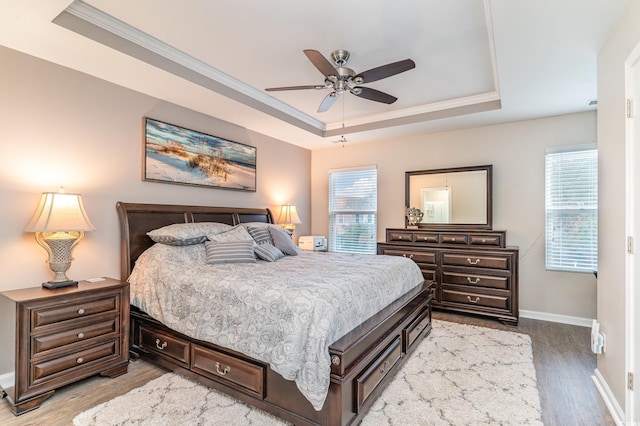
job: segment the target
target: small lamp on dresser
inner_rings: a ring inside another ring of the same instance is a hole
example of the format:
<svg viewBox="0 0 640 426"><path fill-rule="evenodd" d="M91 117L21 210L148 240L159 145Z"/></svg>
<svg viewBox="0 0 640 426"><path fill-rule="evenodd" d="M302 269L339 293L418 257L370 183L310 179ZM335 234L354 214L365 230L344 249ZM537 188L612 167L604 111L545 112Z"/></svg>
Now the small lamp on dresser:
<svg viewBox="0 0 640 426"><path fill-rule="evenodd" d="M77 281L71 280L66 276L66 272L69 268L73 259L71 254L73 249L82 239L85 231L95 230L84 208L80 194L69 194L64 192L64 188L60 188L58 193L49 192L43 193L38 206L31 220L24 230L26 232L35 232L35 238L38 244L46 250L49 256L48 260L49 266L55 274L53 279L41 285L46 288L54 288L77 285Z"/></svg>
<svg viewBox="0 0 640 426"><path fill-rule="evenodd" d="M296 206L287 204L281 206L281 208L277 223L284 228L284 229L293 233L295 229L295 225L302 223L297 213Z"/></svg>

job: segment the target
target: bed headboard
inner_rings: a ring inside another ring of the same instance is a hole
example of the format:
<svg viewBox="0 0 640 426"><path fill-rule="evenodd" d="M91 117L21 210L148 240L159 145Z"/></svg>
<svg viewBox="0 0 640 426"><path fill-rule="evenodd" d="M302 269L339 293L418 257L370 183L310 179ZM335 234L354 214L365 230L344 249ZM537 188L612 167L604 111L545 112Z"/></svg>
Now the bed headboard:
<svg viewBox="0 0 640 426"><path fill-rule="evenodd" d="M234 225L242 223L255 222L274 223L273 215L268 208L242 208L151 204L144 204L117 202L116 206L120 220L121 234L121 279L126 280L129 276L138 257L148 248L153 245L153 241L145 234L150 231L168 225L177 223L216 222Z"/></svg>

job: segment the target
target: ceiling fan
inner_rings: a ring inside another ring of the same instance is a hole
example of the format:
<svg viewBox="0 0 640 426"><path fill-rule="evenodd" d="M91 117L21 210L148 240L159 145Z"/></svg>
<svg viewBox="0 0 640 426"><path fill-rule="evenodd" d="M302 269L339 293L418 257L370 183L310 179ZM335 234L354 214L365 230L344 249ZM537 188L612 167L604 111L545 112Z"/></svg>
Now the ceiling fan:
<svg viewBox="0 0 640 426"><path fill-rule="evenodd" d="M293 86L269 88L264 90L269 91L303 90L308 89L329 89L333 90L322 100L317 112L325 112L332 106L340 95L347 91L358 97L391 105L397 98L386 93L360 85L383 79L415 68L414 60L407 59L387 64L359 73L345 66L350 56L349 52L345 50L336 50L331 53L335 66L330 63L321 53L316 50L307 49L303 52L313 64L325 77L324 84L320 85Z"/></svg>

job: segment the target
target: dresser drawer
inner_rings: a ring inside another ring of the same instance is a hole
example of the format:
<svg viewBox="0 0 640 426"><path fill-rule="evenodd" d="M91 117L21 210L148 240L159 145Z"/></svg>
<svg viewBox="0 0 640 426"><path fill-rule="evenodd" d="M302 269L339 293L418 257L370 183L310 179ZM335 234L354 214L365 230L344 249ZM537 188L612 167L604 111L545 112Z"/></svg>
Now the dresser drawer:
<svg viewBox="0 0 640 426"><path fill-rule="evenodd" d="M189 346L189 342L173 337L158 330L141 326L140 329L140 345L143 349L163 357L168 357L188 368L190 363L189 354L190 356Z"/></svg>
<svg viewBox="0 0 640 426"><path fill-rule="evenodd" d="M192 370L198 373L234 387L260 398L264 398L265 367L251 362L222 353L213 349L207 348L194 344L192 347Z"/></svg>
<svg viewBox="0 0 640 426"><path fill-rule="evenodd" d="M36 385L41 382L46 380L51 379L59 373L72 375L76 373L76 369L89 368L94 364L100 361L104 361L110 358L115 359L121 355L118 352L119 340L113 340L88 349L82 350L63 356L49 360L32 363L29 385Z"/></svg>
<svg viewBox="0 0 640 426"><path fill-rule="evenodd" d="M469 236L465 234L442 234L440 235L441 243L444 244L459 244L464 245L468 244L469 238Z"/></svg>
<svg viewBox="0 0 640 426"><path fill-rule="evenodd" d="M510 259L509 255L493 254L488 254L475 252L463 253L450 253L444 252L442 255L442 266L469 266L481 268L487 268L509 270L510 268Z"/></svg>
<svg viewBox="0 0 640 426"><path fill-rule="evenodd" d="M443 286L442 291L442 301L472 306L477 307L494 308L502 310L510 310L510 298L507 296L502 296L481 294L470 292L459 291L450 289Z"/></svg>
<svg viewBox="0 0 640 426"><path fill-rule="evenodd" d="M502 247L504 243L502 240L502 236L494 234L492 235L489 234L485 235L469 235L469 245L489 246Z"/></svg>
<svg viewBox="0 0 640 426"><path fill-rule="evenodd" d="M37 355L52 349L65 346L70 344L87 341L96 337L105 336L115 337L115 333L119 333L119 324L118 317L114 317L98 322L90 324L77 326L74 329L56 333L32 337L31 351L33 356Z"/></svg>
<svg viewBox="0 0 640 426"><path fill-rule="evenodd" d="M399 335L393 341L367 368L356 380L357 404L358 410L379 384L386 376L400 358L402 353L401 348L401 339Z"/></svg>
<svg viewBox="0 0 640 426"><path fill-rule="evenodd" d="M414 241L417 242L422 243L437 244L440 242L440 238L439 234L435 233L422 233L414 232L413 235Z"/></svg>
<svg viewBox="0 0 640 426"><path fill-rule="evenodd" d="M471 274L443 271L442 274L442 284L452 284L472 286L501 289L508 290L510 287L510 276L496 276Z"/></svg>
<svg viewBox="0 0 640 426"><path fill-rule="evenodd" d="M41 327L51 324L87 316L104 312L115 311L119 309L119 295L116 294L101 298L88 299L84 301L74 301L66 304L62 304L47 308L38 308L32 312L31 329L34 331Z"/></svg>
<svg viewBox="0 0 640 426"><path fill-rule="evenodd" d="M410 248L406 249L400 248L388 248L384 247L382 250L382 254L386 255L399 256L406 257L411 259L415 262L419 264L423 263L426 264L436 264L436 257L437 253L434 251L419 251L411 250Z"/></svg>
<svg viewBox="0 0 640 426"><path fill-rule="evenodd" d="M432 281L436 281L436 275L437 277L436 271L435 269L431 269L425 268L421 265L419 264L422 274L425 280Z"/></svg>
<svg viewBox="0 0 640 426"><path fill-rule="evenodd" d="M404 346L403 349L405 353L409 351L409 349L416 341L416 340L425 329L431 328L431 309L427 306L425 309L408 327L403 330L403 342Z"/></svg>
<svg viewBox="0 0 640 426"><path fill-rule="evenodd" d="M409 242L413 242L413 233L411 232L393 231L389 231L388 234L387 238L389 242L398 241Z"/></svg>

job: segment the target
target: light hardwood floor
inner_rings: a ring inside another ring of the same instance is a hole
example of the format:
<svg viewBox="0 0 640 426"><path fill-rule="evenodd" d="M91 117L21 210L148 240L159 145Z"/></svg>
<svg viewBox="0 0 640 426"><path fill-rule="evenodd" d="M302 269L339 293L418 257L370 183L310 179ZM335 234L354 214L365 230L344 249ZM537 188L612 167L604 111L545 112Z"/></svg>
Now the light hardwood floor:
<svg viewBox="0 0 640 426"><path fill-rule="evenodd" d="M615 424L591 379L596 363L595 355L590 352L589 343L590 328L580 327L521 318L518 327L505 326L496 321L479 317L436 312L433 318L519 332L528 334L531 338L544 424L548 426L611 426ZM96 376L60 389L39 408L17 417L13 416L7 401L0 401L0 425L7 426L71 425L74 417L81 412L140 386L165 373L163 369L142 361L130 362L128 373L113 379Z"/></svg>

